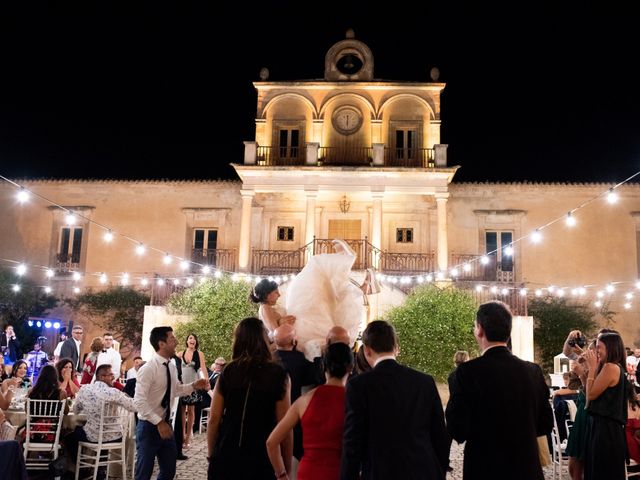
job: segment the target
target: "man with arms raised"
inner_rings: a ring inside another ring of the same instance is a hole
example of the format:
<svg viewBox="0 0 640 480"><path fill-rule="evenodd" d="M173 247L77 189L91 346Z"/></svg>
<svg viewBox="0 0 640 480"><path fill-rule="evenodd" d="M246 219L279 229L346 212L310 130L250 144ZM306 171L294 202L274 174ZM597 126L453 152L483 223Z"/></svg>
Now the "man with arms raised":
<svg viewBox="0 0 640 480"><path fill-rule="evenodd" d="M456 372L446 411L447 427L452 437L459 443L465 442L463 478L467 480L481 479L504 480L544 480L538 453L537 436L545 435L552 430L553 420L549 399L549 391L540 369L537 365L520 359L513 355L507 346L511 334L512 316L507 305L497 300L481 304L476 315L474 334L482 352L482 356L459 365Z"/></svg>
<svg viewBox="0 0 640 480"><path fill-rule="evenodd" d="M397 338L393 327L385 321L378 320L370 323L363 333L363 347L367 361L374 369L353 377L347 384L345 401L346 405L341 471L341 480L382 480L397 479L408 480L417 479L444 480L448 459L449 441L444 422L444 415L441 401L433 378L397 363L395 358L398 350Z"/></svg>
<svg viewBox="0 0 640 480"><path fill-rule="evenodd" d="M156 353L139 369L137 376L134 402L139 419L136 429L136 447L137 457L135 473L135 480L147 480L151 477L157 455L159 466L158 480L170 480L174 478L176 470L177 449L171 422L172 405L179 400L175 397L189 395L195 389L208 389L209 385L207 379L200 379L188 385L178 383L176 366L171 360L175 355L177 341L171 327L163 326L153 328L150 335L150 341Z"/></svg>

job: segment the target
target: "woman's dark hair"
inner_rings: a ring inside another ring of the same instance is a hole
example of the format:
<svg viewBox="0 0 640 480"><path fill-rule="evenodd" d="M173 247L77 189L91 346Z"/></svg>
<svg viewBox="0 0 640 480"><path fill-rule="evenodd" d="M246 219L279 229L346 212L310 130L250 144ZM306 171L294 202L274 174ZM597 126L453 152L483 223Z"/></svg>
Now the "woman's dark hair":
<svg viewBox="0 0 640 480"><path fill-rule="evenodd" d="M330 376L336 378L341 378L346 374L352 370L354 359L350 347L343 343L334 343L327 346L322 356L324 371L329 373Z"/></svg>
<svg viewBox="0 0 640 480"><path fill-rule="evenodd" d="M188 349L188 341L189 337L193 336L196 342L195 349L192 358L193 363L194 361L194 370L199 371L201 366L200 363L199 351L198 349L199 345L199 341L197 335L193 333L187 335L185 341L185 345ZM183 363L187 364L187 363L184 357L186 352L186 348L182 355Z"/></svg>
<svg viewBox="0 0 640 480"><path fill-rule="evenodd" d="M35 385L28 396L29 398L46 400L53 399L59 399L60 393L58 377L58 373L55 367L51 365L45 365L41 370Z"/></svg>
<svg viewBox="0 0 640 480"><path fill-rule="evenodd" d="M62 371L67 364L71 364L73 369L73 363L72 359L68 358L62 358L55 364L55 368L58 374L58 382L63 382Z"/></svg>
<svg viewBox="0 0 640 480"><path fill-rule="evenodd" d="M18 360L13 364L10 375L10 378L16 377L17 372L21 365L25 365L28 371L28 366L26 362L23 360Z"/></svg>
<svg viewBox="0 0 640 480"><path fill-rule="evenodd" d="M232 349L232 361L242 363L244 362L260 364L272 361L272 355L265 337L266 333L263 322L257 318L253 317L249 317L242 320L236 327L234 333L234 339Z"/></svg>
<svg viewBox="0 0 640 480"><path fill-rule="evenodd" d="M273 291L278 289L278 284L274 281L267 279L263 279L256 284L252 291L249 295L249 300L255 303L262 303L266 302L267 296Z"/></svg>
<svg viewBox="0 0 640 480"><path fill-rule="evenodd" d="M626 353L622 339L617 331L613 330L609 330L598 335L598 340L604 344L606 349L606 357L603 363L614 363L620 366L620 367L624 373L626 370Z"/></svg>
<svg viewBox="0 0 640 480"><path fill-rule="evenodd" d="M359 374L369 371L372 369L365 357L364 352L364 348L362 345L357 351L355 358L355 364L356 372Z"/></svg>

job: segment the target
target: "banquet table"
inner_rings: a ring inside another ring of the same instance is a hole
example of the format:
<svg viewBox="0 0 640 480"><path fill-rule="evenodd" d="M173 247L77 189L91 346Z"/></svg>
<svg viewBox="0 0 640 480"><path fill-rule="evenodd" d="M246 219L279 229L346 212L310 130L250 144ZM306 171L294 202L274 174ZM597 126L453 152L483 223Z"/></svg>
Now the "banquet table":
<svg viewBox="0 0 640 480"><path fill-rule="evenodd" d="M26 424L27 418L26 413L24 409L16 409L10 408L5 411L6 418L12 425L19 428ZM77 426L81 426L85 424L87 420L86 414L75 414L70 412L63 416L63 429L72 430Z"/></svg>

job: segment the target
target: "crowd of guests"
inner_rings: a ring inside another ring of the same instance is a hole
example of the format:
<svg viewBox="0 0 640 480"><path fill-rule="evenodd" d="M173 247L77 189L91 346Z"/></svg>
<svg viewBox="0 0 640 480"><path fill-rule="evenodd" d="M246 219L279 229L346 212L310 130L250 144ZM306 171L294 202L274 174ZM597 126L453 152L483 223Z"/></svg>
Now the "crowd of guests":
<svg viewBox="0 0 640 480"><path fill-rule="evenodd" d="M114 338L109 333L91 341L92 353L80 362L81 326L74 327L71 338L62 341L58 363L41 367L36 384L30 387L26 361L17 358L0 390L0 408L6 408L16 388L29 387L29 398L50 399L74 398L73 411L87 415L87 423L64 434L66 453L73 459L80 441L97 442L101 401L115 403L136 414L136 479L149 479L157 462L160 478L174 479L177 459L187 458L182 451L189 448L200 409L210 404L207 428L208 479L213 480L282 479L286 480L424 478L444 480L450 468L449 456L452 440L465 444L463 479L543 479L538 439L550 434L553 424L553 410L570 398L577 404L574 426L566 434L572 480L623 479L627 457L640 456L640 447L636 435L640 427L640 405L633 386L636 370L630 371L621 337L615 330L602 329L595 340L582 349L574 340L583 334L571 331L564 346L565 354L571 358L572 374L566 375L565 386L551 397L540 367L513 356L509 347L512 319L507 305L493 300L478 307L473 332L483 355L471 360L462 350L454 356L455 369L448 378L450 396L445 410L433 378L396 362L400 346L392 325L381 319L368 324L362 335L362 344L354 354L354 343L345 327L335 326L329 330L319 356L308 360L297 348L295 324L283 321L270 333L261 319L251 317L241 320L235 329L230 363L219 356L208 370L196 333L187 335L182 352L177 352L178 341L170 327L154 327L149 340L155 352L146 363L138 356L122 383L115 378L122 360L111 353Z"/></svg>

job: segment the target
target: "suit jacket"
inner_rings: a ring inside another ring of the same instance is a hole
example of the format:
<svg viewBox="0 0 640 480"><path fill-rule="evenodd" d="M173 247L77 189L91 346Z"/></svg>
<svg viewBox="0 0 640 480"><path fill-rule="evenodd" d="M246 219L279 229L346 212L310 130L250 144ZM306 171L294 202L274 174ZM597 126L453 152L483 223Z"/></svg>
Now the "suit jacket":
<svg viewBox="0 0 640 480"><path fill-rule="evenodd" d="M351 378L347 385L345 401L346 407L341 468L341 480L357 479L361 468L363 480L414 479L444 480L448 463L449 441L444 421L443 407L433 377L401 365L393 360L385 360L378 363L374 369Z"/></svg>
<svg viewBox="0 0 640 480"><path fill-rule="evenodd" d="M77 372L82 372L83 368L83 364L79 360L79 356L78 349L76 346L75 340L72 338L67 338L64 342L61 348L60 354L60 358L70 358L77 367Z"/></svg>
<svg viewBox="0 0 640 480"><path fill-rule="evenodd" d="M446 411L447 426L450 434L459 444L466 441L463 474L465 480L483 479L502 480L543 480L536 437L545 435L551 431L553 424L552 412L549 401L549 389L544 380L541 369L535 364L518 359L505 347L492 347L480 357L461 364L457 369Z"/></svg>
<svg viewBox="0 0 640 480"><path fill-rule="evenodd" d="M10 360L13 363L22 358L22 354L21 347L19 341L15 338L8 340L5 332L3 330L0 334L0 346L4 346L7 347L5 354Z"/></svg>

